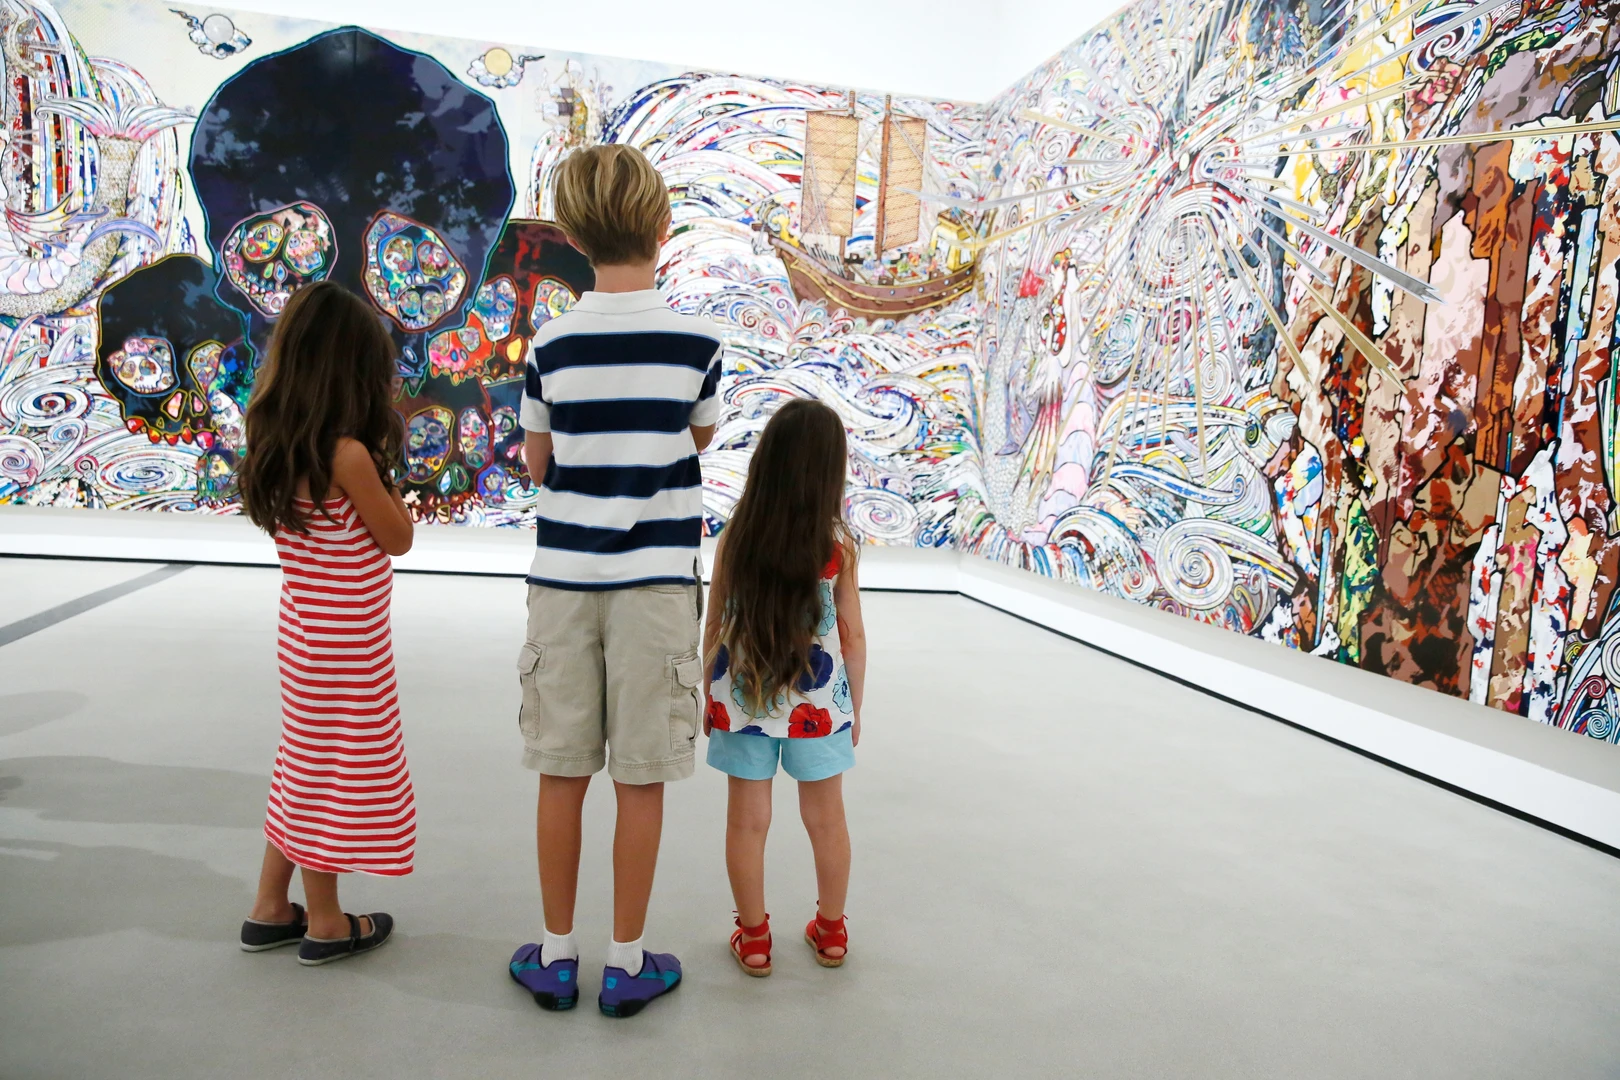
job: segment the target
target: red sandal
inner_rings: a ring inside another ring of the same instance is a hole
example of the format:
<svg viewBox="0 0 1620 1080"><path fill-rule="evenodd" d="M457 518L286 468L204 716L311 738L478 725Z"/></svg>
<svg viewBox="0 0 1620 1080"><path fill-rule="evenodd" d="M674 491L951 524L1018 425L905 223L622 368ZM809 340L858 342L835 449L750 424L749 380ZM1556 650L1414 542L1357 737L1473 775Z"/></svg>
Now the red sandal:
<svg viewBox="0 0 1620 1080"><path fill-rule="evenodd" d="M761 923L754 927L744 927L738 915L735 919L738 929L731 935L730 946L732 955L744 972L752 977L765 977L773 973L770 958L772 943L769 925L769 914ZM766 959L764 965L754 966L747 963L747 957L762 956ZM745 937L755 939L744 941Z"/></svg>
<svg viewBox="0 0 1620 1080"><path fill-rule="evenodd" d="M817 916L806 926L805 940L814 949L816 962L824 967L838 967L843 965L848 955L847 915L836 921L829 921L821 917L818 910ZM825 950L831 947L837 947L845 949L844 955L835 957L826 955Z"/></svg>

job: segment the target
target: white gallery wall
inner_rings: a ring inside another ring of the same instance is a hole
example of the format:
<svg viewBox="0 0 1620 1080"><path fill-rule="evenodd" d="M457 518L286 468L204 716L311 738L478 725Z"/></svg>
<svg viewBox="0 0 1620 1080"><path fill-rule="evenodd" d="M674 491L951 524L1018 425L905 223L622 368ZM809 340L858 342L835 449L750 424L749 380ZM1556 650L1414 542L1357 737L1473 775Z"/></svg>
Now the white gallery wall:
<svg viewBox="0 0 1620 1080"><path fill-rule="evenodd" d="M656 0L621 0L568 6L495 0L465 0L449 5L432 0L232 0L229 7L319 20L474 39L509 46L531 46L626 57L970 101L986 101L1120 7L1117 0L820 0L812 5L763 9L758 17L719 19L701 17L699 6Z"/></svg>

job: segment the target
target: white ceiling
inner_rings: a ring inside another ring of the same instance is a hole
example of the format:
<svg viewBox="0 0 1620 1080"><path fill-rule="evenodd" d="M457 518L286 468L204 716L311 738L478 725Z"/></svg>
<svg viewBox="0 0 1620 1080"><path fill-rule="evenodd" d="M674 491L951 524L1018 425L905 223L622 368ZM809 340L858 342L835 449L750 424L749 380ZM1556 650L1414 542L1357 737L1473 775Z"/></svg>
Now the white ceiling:
<svg viewBox="0 0 1620 1080"><path fill-rule="evenodd" d="M227 0L232 8L524 46L629 57L822 83L974 101L988 100L1119 7L1119 0L831 0L741 8L715 4L725 14L719 21L702 18L702 1L608 0L565 5L518 0L261 0Z"/></svg>

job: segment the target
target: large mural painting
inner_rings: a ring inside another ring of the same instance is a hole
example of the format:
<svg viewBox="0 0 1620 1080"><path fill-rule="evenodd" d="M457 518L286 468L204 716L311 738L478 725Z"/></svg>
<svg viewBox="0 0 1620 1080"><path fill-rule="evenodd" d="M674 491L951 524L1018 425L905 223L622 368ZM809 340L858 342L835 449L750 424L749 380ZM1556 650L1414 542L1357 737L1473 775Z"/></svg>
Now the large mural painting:
<svg viewBox="0 0 1620 1080"><path fill-rule="evenodd" d="M272 326L294 289L330 277L371 301L401 350L398 407L406 422L405 498L422 520L467 525L530 524L535 496L522 457L517 415L526 340L592 286L591 268L547 220L552 170L570 150L602 140L637 144L671 182L677 224L659 275L673 302L728 329L723 428L705 462L708 530L721 529L742 483L752 442L779 401L810 393L835 403L852 431L850 517L870 542L950 546L960 485L975 480L976 330L969 210L920 203L922 188L965 204L975 192L981 113L945 102L849 95L831 89L640 63L340 28L260 15L111 0L0 0L4 67L0 276L0 502L233 514L243 411ZM826 172L815 194L848 203L847 222L803 228L800 181L810 166ZM854 130L850 143L806 142L818 115Z"/></svg>
<svg viewBox="0 0 1620 1080"><path fill-rule="evenodd" d="M399 344L407 501L424 522L521 527L534 513L516 418L525 340L592 286L591 270L548 221L554 167L575 147L613 140L642 148L669 181L675 216L659 279L674 304L726 328L722 428L704 460L707 527L723 529L760 429L780 401L812 395L838 408L851 434L849 517L868 542L960 549L1609 741L1620 741L1620 414L1616 314L1620 293L1620 4L1556 0L1146 0L1126 8L983 108L637 62L120 0L0 0L0 286L0 503L233 514L243 411L270 330L292 290L331 277L369 299Z"/></svg>
<svg viewBox="0 0 1620 1080"><path fill-rule="evenodd" d="M992 229L1012 233L985 261L985 505L959 508L965 547L1000 560L1613 742L1620 717L1620 516L1615 423L1620 181L1620 5L1577 0L1436 0L1408 2L1137 2L993 102L988 119L984 205L1005 200Z"/></svg>

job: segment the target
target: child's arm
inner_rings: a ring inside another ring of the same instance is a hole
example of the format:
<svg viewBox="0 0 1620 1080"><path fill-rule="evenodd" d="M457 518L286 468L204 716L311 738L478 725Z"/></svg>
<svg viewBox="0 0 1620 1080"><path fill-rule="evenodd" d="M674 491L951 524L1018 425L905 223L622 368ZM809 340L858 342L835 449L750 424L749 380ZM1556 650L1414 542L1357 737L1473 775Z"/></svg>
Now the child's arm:
<svg viewBox="0 0 1620 1080"><path fill-rule="evenodd" d="M840 641L849 685L854 716L851 741L858 746L861 732L861 714L867 658L867 649L858 583L858 547L853 543L843 552L843 565L834 586L834 595L839 627Z"/></svg>
<svg viewBox="0 0 1620 1080"><path fill-rule="evenodd" d="M701 454L712 442L717 425L713 424L703 425L692 424L690 428L696 449Z"/></svg>
<svg viewBox="0 0 1620 1080"><path fill-rule="evenodd" d="M367 529L387 554L394 556L404 555L412 548L413 524L409 513L397 491L385 484L371 455L364 445L352 438L340 438L335 448L332 466L332 483L348 496Z"/></svg>
<svg viewBox="0 0 1620 1080"><path fill-rule="evenodd" d="M709 591L705 608L705 622L703 630L702 653L704 660L704 687L705 705L703 725L705 736L710 733L708 706L711 700L712 678L712 654L718 644L726 593L725 582L722 571L722 553L724 549L724 533L717 544Z"/></svg>
<svg viewBox="0 0 1620 1080"><path fill-rule="evenodd" d="M553 450L553 440L550 431L541 432L526 430L524 446L525 462L532 484L537 488L541 485L548 469Z"/></svg>

